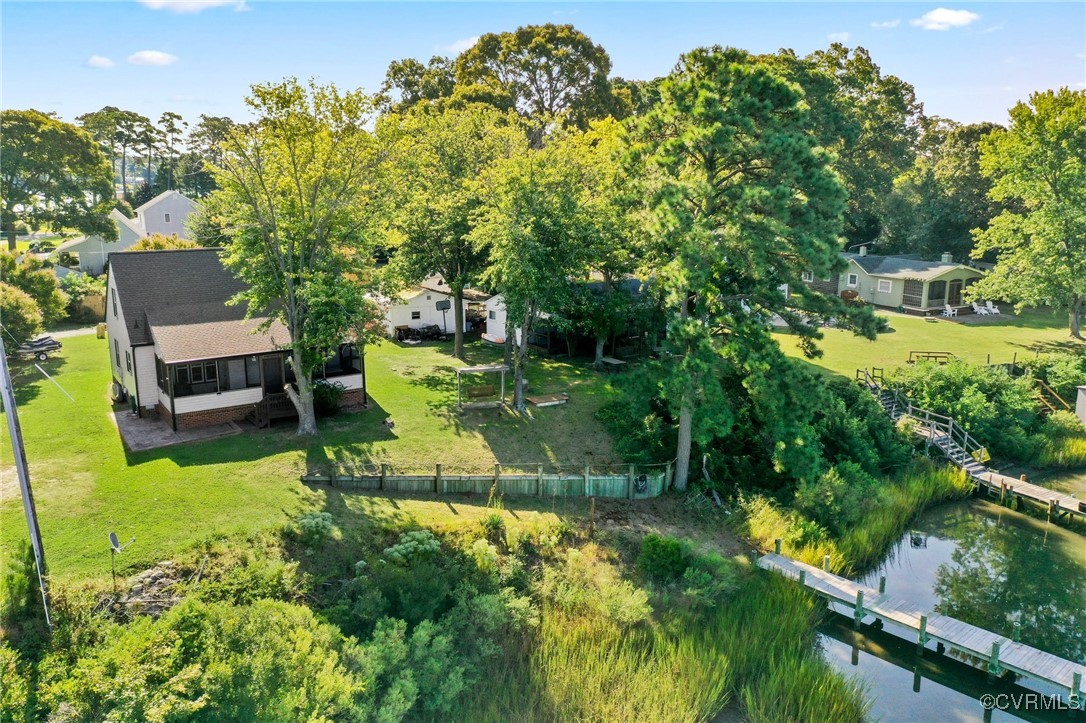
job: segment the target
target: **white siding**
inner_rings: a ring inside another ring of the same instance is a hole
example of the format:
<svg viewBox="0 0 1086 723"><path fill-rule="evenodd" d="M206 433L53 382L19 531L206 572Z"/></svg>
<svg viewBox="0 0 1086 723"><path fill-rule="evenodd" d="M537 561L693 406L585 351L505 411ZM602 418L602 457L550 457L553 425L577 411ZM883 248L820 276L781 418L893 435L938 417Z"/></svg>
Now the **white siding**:
<svg viewBox="0 0 1086 723"><path fill-rule="evenodd" d="M419 328L423 326L434 324L445 330L447 324L448 333L452 333L454 329L454 311L451 307L446 313L436 310L436 302L444 300L451 300L450 296L444 293L427 290L422 290L415 296L407 300L401 298L389 308L385 316L386 326L386 331L390 337L394 337L394 327L399 326L408 326L412 328ZM412 318L412 312L419 312L419 319ZM464 306L465 312L469 303L465 299Z"/></svg>
<svg viewBox="0 0 1086 723"><path fill-rule="evenodd" d="M110 275L106 291L107 297L106 315L108 350L113 378L130 394L138 394L135 384L135 377L133 373L128 371L126 363L126 351L130 355L132 351L125 321L121 297L116 294L115 279ZM117 300L116 308L113 301L116 296ZM119 349L119 364L117 351Z"/></svg>
<svg viewBox="0 0 1086 723"><path fill-rule="evenodd" d="M253 404L261 401L263 397L263 390L257 386L253 388L227 391L219 393L195 395L174 398L175 414L180 414ZM168 409L169 404L168 399L165 403Z"/></svg>
<svg viewBox="0 0 1086 723"><path fill-rule="evenodd" d="M508 333L507 328L507 314L502 295L496 295L487 300L483 306L487 317L483 334L483 339L496 343L504 343Z"/></svg>
<svg viewBox="0 0 1086 723"><path fill-rule="evenodd" d="M133 348L134 366L138 388L138 399L141 406L149 408L153 408L156 404L158 396L158 389L154 347L150 346L141 346Z"/></svg>
<svg viewBox="0 0 1086 723"><path fill-rule="evenodd" d="M145 229L147 236L156 233L166 235L176 234L181 238L188 238L187 224L189 217L196 209L196 203L176 191L172 191L153 201L153 205L145 205L136 213L141 226ZM168 213L169 221L165 220Z"/></svg>
<svg viewBox="0 0 1086 723"><path fill-rule="evenodd" d="M125 251L138 242L144 236L135 225L136 221L128 219L114 209L110 214L118 230L118 240L114 242L105 242L100 236L90 236L80 244L78 251L80 270L91 275L100 275L104 270L109 254L114 252Z"/></svg>

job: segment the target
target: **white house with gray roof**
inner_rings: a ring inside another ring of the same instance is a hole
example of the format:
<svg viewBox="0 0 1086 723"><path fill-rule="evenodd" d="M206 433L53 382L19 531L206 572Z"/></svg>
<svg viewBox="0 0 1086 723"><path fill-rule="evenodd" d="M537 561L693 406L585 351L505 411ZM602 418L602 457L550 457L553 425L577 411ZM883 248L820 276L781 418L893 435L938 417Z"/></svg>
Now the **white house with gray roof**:
<svg viewBox="0 0 1086 723"><path fill-rule="evenodd" d="M263 317L246 318L245 306L226 303L246 287L221 263L221 249L189 249L114 253L109 264L106 318L112 374L119 395L129 399L133 410L142 416L157 415L176 430L246 419L263 426L276 418L296 415L284 388L295 380L287 360L290 339L288 331L280 322ZM364 363L355 344L345 343L313 376L343 385L343 406L366 403Z"/></svg>
<svg viewBox="0 0 1086 723"><path fill-rule="evenodd" d="M136 218L131 219L115 209L110 212L109 216L118 228L118 239L110 243L96 235L78 237L65 242L56 249L58 253L65 252L78 257L78 271L96 276L104 272L111 254L127 250L144 238L153 234L176 235L180 238L186 238L188 233L186 225L190 216L198 209L198 204L174 189L162 193L136 209Z"/></svg>
<svg viewBox="0 0 1086 723"><path fill-rule="evenodd" d="M818 280L812 272L805 272L803 279L809 286L825 293L840 294L850 291L866 302L879 306L926 314L941 311L948 305L955 308L968 310L970 306L964 302L963 291L984 275L982 271L953 261L949 254L944 254L939 262L925 261L906 256L876 255L867 253L866 247L860 247L859 253L842 253L848 264L846 271L837 276Z"/></svg>

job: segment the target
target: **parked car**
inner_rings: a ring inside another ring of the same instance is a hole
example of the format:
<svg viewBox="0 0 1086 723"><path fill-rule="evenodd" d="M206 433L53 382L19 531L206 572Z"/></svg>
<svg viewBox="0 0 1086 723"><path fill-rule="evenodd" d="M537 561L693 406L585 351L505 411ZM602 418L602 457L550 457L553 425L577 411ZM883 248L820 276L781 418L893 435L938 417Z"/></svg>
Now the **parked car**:
<svg viewBox="0 0 1086 723"><path fill-rule="evenodd" d="M50 253L56 250L56 244L50 241L39 241L31 244L28 249L30 253Z"/></svg>

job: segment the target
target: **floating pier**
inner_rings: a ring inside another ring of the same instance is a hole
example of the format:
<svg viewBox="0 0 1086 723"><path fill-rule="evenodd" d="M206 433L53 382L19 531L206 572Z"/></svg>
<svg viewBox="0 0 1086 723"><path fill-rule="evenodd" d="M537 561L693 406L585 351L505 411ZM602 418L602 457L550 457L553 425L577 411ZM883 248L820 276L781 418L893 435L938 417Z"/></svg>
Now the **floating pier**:
<svg viewBox="0 0 1086 723"><path fill-rule="evenodd" d="M854 627L858 628L866 617L871 617L884 622L892 622L915 632L917 651L921 655L926 642L933 641L973 659L993 678L1011 672L1019 676L1045 682L1079 696L1083 695L1083 679L1086 674L1086 665L1070 661L951 617L923 610L909 602L894 598L885 592L885 577L880 582L880 589L870 588L848 579L777 553L769 553L759 559L758 566L798 581L808 589L831 602L850 608L853 613Z"/></svg>

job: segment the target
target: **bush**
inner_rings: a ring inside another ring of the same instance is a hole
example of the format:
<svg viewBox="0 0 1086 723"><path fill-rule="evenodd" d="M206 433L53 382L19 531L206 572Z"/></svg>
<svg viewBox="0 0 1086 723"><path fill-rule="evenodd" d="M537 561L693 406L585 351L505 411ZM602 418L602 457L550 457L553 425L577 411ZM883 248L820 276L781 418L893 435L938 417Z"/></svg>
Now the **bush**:
<svg viewBox="0 0 1086 723"><path fill-rule="evenodd" d="M1035 377L1044 381L1051 387L1066 401L1073 406L1077 395L1077 387L1086 385L1086 352L1065 352L1061 353L1042 355L1022 362L1023 366Z"/></svg>
<svg viewBox="0 0 1086 723"><path fill-rule="evenodd" d="M853 462L844 461L831 468L815 481L801 483L795 494L795 508L810 519L825 527L838 536L859 521L863 515L878 504L879 482Z"/></svg>
<svg viewBox="0 0 1086 723"><path fill-rule="evenodd" d="M675 538L653 534L649 534L643 539L638 559L638 566L645 575L658 581L673 581L681 578L686 571L689 564L688 555L682 543Z"/></svg>
<svg viewBox="0 0 1086 723"><path fill-rule="evenodd" d="M23 291L9 284L0 282L0 315L6 333L5 344L13 343L17 346L39 334L43 327L43 317L33 298Z"/></svg>
<svg viewBox="0 0 1086 723"><path fill-rule="evenodd" d="M30 683L26 675L18 653L4 643L0 642L0 709L0 721L6 722L25 721L33 720L29 706Z"/></svg>
<svg viewBox="0 0 1086 723"><path fill-rule="evenodd" d="M322 418L338 415L341 409L340 405L345 392L344 386L338 382L329 382L325 380L319 380L313 385L314 409L317 416Z"/></svg>
<svg viewBox="0 0 1086 723"><path fill-rule="evenodd" d="M24 292L32 299L40 314L42 325L49 326L65 318L68 299L61 290L59 281L53 269L42 260L31 254L18 255L8 251L0 251L0 278L5 283Z"/></svg>
<svg viewBox="0 0 1086 723"><path fill-rule="evenodd" d="M331 537L334 531L333 516L326 512L308 512L300 515L296 522L299 538L306 546L311 548L318 547Z"/></svg>

